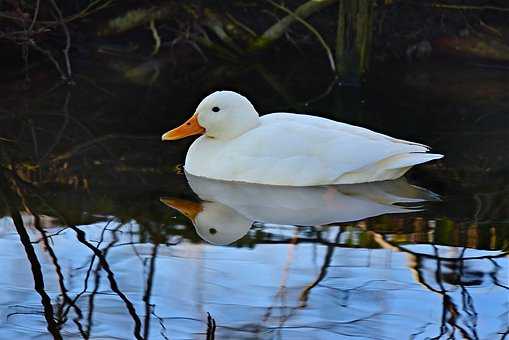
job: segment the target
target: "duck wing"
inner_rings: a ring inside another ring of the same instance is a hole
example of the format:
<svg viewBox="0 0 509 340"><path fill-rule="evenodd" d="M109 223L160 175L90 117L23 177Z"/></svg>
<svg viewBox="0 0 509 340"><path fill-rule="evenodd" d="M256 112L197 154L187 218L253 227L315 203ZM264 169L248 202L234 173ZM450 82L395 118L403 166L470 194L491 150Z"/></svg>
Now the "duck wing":
<svg viewBox="0 0 509 340"><path fill-rule="evenodd" d="M285 113L274 113L261 117L260 126L222 145L214 155L209 167L209 177L219 179L279 185L305 186L331 184L344 184L377 181L400 177L413 165L442 157L427 153L430 148L424 145L394 138L363 128L314 116Z"/></svg>

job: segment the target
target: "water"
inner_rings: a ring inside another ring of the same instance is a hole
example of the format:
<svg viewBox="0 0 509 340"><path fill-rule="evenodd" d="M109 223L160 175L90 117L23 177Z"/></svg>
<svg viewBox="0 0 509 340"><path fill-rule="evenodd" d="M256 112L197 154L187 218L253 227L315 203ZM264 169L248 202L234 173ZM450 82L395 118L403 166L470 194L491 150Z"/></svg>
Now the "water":
<svg viewBox="0 0 509 340"><path fill-rule="evenodd" d="M173 67L166 59L146 61L106 57L77 65L77 87L57 87L46 70L33 70L31 90L23 90L23 75L12 73L1 87L5 95L0 102L0 139L2 174L0 210L0 338L43 339L141 339L282 339L505 339L509 333L509 268L507 258L509 246L509 175L508 72L469 65L428 65L388 66L376 72L366 92L331 87L325 67L306 67L308 61L296 59L289 65L214 66L207 69ZM186 176L180 167L191 139L163 145L159 134L183 121L202 97L212 90L225 87L246 93L262 112L286 110L312 113L372 128L398 137L427 143L446 156L445 160L413 169L405 179L394 182L318 188L285 188L226 183Z"/></svg>

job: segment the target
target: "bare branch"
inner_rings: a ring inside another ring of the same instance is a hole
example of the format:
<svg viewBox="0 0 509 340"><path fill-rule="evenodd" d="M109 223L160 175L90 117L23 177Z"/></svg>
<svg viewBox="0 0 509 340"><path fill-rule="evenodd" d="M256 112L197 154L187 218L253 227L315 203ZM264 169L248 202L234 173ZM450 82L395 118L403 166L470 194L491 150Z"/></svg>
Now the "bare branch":
<svg viewBox="0 0 509 340"><path fill-rule="evenodd" d="M51 3L54 9L57 14L58 21L60 25L61 25L65 35L66 39L66 44L62 52L63 53L66 66L67 74L66 80L71 82L72 77L71 62L70 64L69 52L71 45L71 39L69 30L66 23L65 22L62 13L60 9L55 2L55 0L50 0Z"/></svg>
<svg viewBox="0 0 509 340"><path fill-rule="evenodd" d="M271 0L266 0L274 6L284 11L301 23L310 31L316 36L319 42L325 50L332 70L336 71L334 58L332 52L330 48L327 44L324 39L318 31L310 24L295 13L291 11L285 7L276 3Z"/></svg>
<svg viewBox="0 0 509 340"><path fill-rule="evenodd" d="M305 19L316 12L337 2L339 0L310 0L303 4L290 14L273 25L268 29L258 38L254 42L251 46L252 51L263 49L267 47L280 38L281 38L291 25L299 20L296 18Z"/></svg>

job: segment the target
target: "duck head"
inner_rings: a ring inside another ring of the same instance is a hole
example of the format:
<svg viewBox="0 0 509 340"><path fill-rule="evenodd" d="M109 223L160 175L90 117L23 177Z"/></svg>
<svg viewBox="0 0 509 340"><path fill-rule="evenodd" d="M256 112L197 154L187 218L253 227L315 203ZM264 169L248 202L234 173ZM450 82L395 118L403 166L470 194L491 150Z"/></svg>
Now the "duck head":
<svg viewBox="0 0 509 340"><path fill-rule="evenodd" d="M161 201L166 205L178 211L187 217L193 224L198 235L204 240L214 245L227 245L233 243L247 234L254 222L232 209L222 204L215 202L194 202L176 198L161 198Z"/></svg>
<svg viewBox="0 0 509 340"><path fill-rule="evenodd" d="M167 132L162 136L162 140L177 140L189 136L199 134L203 134L207 137L221 139L232 139L259 125L259 115L248 99L238 93L231 91L217 91L204 98L198 106L194 115L180 126Z"/></svg>

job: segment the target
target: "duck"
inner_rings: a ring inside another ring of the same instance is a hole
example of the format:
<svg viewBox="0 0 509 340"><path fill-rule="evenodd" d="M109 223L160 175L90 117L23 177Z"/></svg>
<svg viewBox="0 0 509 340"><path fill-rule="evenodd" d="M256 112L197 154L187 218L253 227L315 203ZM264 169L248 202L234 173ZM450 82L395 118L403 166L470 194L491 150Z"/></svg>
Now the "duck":
<svg viewBox="0 0 509 340"><path fill-rule="evenodd" d="M403 178L391 181L343 185L313 186L298 187L294 186L279 186L216 180L186 174L189 186L199 199L198 202L175 197L161 197L162 203L186 216L194 226L197 233L203 240L214 245L229 245L247 234L253 225L257 224L261 227L294 226L312 226L325 227L330 224L356 221L387 214L405 214L424 210L426 203L440 201L440 196L424 188L410 184Z"/></svg>
<svg viewBox="0 0 509 340"><path fill-rule="evenodd" d="M162 141L172 141L195 135L200 135L189 148L185 158L184 171L192 175L219 180L283 186L311 186L337 184L350 184L390 180L402 177L412 166L442 158L442 154L429 153L430 147L422 144L394 138L368 129L312 115L281 112L266 114L261 117L251 102L244 96L233 91L216 91L203 99L196 108L195 112L186 122L162 135Z"/></svg>

